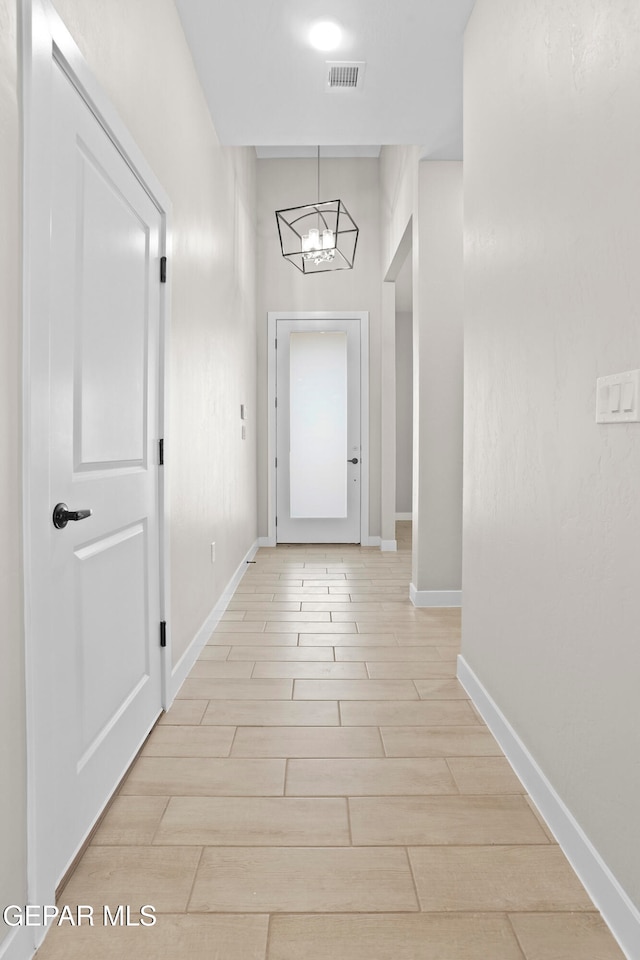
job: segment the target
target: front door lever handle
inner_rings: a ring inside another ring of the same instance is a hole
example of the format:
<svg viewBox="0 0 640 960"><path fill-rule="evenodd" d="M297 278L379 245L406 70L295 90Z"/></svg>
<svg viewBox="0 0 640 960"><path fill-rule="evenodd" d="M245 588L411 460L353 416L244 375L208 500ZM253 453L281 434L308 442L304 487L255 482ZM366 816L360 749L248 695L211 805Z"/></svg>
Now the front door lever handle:
<svg viewBox="0 0 640 960"><path fill-rule="evenodd" d="M54 526L58 529L64 529L69 521L77 521L85 519L92 515L91 509L83 509L75 511L70 511L65 503L61 502L54 507L52 518Z"/></svg>
<svg viewBox="0 0 640 960"><path fill-rule="evenodd" d="M354 457L351 459L347 461L351 463L353 464L357 464L359 462L358 458Z"/></svg>

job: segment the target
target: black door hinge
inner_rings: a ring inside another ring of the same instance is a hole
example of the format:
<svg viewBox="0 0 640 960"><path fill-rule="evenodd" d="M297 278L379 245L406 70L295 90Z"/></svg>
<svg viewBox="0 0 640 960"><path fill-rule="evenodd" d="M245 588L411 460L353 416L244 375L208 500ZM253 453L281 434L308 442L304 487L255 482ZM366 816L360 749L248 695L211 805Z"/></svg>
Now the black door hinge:
<svg viewBox="0 0 640 960"><path fill-rule="evenodd" d="M276 396L275 401L275 406L277 409L278 403L277 397Z"/></svg>
<svg viewBox="0 0 640 960"><path fill-rule="evenodd" d="M160 645L162 648L166 647L166 621L160 621Z"/></svg>
<svg viewBox="0 0 640 960"><path fill-rule="evenodd" d="M163 255L160 259L160 283L167 283L167 257Z"/></svg>
<svg viewBox="0 0 640 960"><path fill-rule="evenodd" d="M275 348L277 351L278 347L278 342L276 337L275 342Z"/></svg>
<svg viewBox="0 0 640 960"><path fill-rule="evenodd" d="M278 519L276 515L275 521L275 525L277 528L278 523Z"/></svg>
<svg viewBox="0 0 640 960"><path fill-rule="evenodd" d="M159 462L160 467L164 465L164 440L159 438L158 444Z"/></svg>

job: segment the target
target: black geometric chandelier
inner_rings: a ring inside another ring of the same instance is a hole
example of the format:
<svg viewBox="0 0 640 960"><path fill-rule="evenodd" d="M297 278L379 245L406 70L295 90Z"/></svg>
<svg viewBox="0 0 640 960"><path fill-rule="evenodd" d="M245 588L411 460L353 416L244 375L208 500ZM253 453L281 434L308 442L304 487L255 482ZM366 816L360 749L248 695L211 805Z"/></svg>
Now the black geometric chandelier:
<svg viewBox="0 0 640 960"><path fill-rule="evenodd" d="M341 200L320 201L320 147L317 149L317 202L301 206L275 211L282 255L304 274L318 273L353 268L359 231L357 226Z"/></svg>

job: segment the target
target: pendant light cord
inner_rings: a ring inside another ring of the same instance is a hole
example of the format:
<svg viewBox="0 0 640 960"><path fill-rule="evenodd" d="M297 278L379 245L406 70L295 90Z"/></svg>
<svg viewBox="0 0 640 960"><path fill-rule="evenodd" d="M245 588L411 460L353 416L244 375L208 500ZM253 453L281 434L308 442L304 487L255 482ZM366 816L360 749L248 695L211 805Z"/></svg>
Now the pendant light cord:
<svg viewBox="0 0 640 960"><path fill-rule="evenodd" d="M320 147L318 144L317 151L317 194L318 204L320 201Z"/></svg>

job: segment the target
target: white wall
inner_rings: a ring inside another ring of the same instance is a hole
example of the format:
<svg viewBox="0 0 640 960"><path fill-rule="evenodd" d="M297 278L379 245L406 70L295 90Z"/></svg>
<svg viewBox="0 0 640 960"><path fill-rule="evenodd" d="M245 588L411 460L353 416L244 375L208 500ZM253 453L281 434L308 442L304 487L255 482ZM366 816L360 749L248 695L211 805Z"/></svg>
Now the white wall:
<svg viewBox="0 0 640 960"><path fill-rule="evenodd" d="M437 594L460 591L462 569L463 312L462 163L458 161L423 162L419 166L418 234L414 252L414 463L413 486L413 587L426 593L425 602L438 602ZM444 604L461 602L453 597Z"/></svg>
<svg viewBox="0 0 640 960"><path fill-rule="evenodd" d="M172 297L170 411L170 433L167 457L170 474L171 551L171 626L174 663L188 646L256 537L256 482L255 459L256 417L255 278L255 153L252 149L220 148L172 0L55 0L58 11L170 197L173 207ZM240 403L248 406L247 441L241 439ZM210 541L216 541L216 567L210 563Z"/></svg>
<svg viewBox="0 0 640 960"><path fill-rule="evenodd" d="M413 424L413 543L412 584L417 604L460 603L462 528L462 374L463 263L462 238L462 164L457 161L420 161L417 147L383 147L380 158L381 182L381 231L383 276L396 279L399 256L410 237L413 281L413 371L414 395Z"/></svg>
<svg viewBox="0 0 640 960"><path fill-rule="evenodd" d="M315 160L294 159L288 160L258 160L258 404L260 412L258 424L259 530L261 537L268 534L267 445L267 311L314 311L367 310L370 316L370 513L369 532L371 536L380 536L381 458L380 418L380 321L381 279L379 238L378 161L374 159L321 159L321 199L341 199L360 229L354 269L305 276L282 257L275 218L275 210L313 202L317 197L317 166Z"/></svg>
<svg viewBox="0 0 640 960"><path fill-rule="evenodd" d="M17 88L16 0L0 0L0 499L4 505L0 543L0 767L0 904L24 903L26 896L26 821L24 673L21 556L21 381L20 214L19 110ZM0 922L0 942L4 939L8 929Z"/></svg>
<svg viewBox="0 0 640 960"><path fill-rule="evenodd" d="M640 907L638 804L640 792L638 681L640 674L640 424L599 426L594 421L596 376L640 367L640 176L640 7L617 0L478 0L465 37L466 378L465 382L464 615L463 654L632 901Z"/></svg>
<svg viewBox="0 0 640 960"><path fill-rule="evenodd" d="M170 429L173 642L176 659L193 637L256 536L255 409L255 162L253 150L219 148L172 0L108 0L57 0L56 6L100 82L116 106L173 201L173 223ZM5 505L0 551L1 668L0 681L0 904L26 903L26 847L25 744L21 551L21 451L20 162L15 0L0 0L0 345L0 496ZM248 441L240 441L239 403L249 405ZM212 569L208 542L217 540L217 565ZM8 930L0 924L0 942Z"/></svg>
<svg viewBox="0 0 640 960"><path fill-rule="evenodd" d="M396 512L406 514L412 511L413 434L413 316L411 312L397 312L395 325L396 339L395 343L396 397Z"/></svg>
<svg viewBox="0 0 640 960"><path fill-rule="evenodd" d="M387 275L413 215L417 214L419 155L419 148L411 146L383 146L379 157L380 173L381 245L382 267L383 277ZM402 261L397 265L399 270L402 265ZM388 279L395 279L396 274Z"/></svg>

